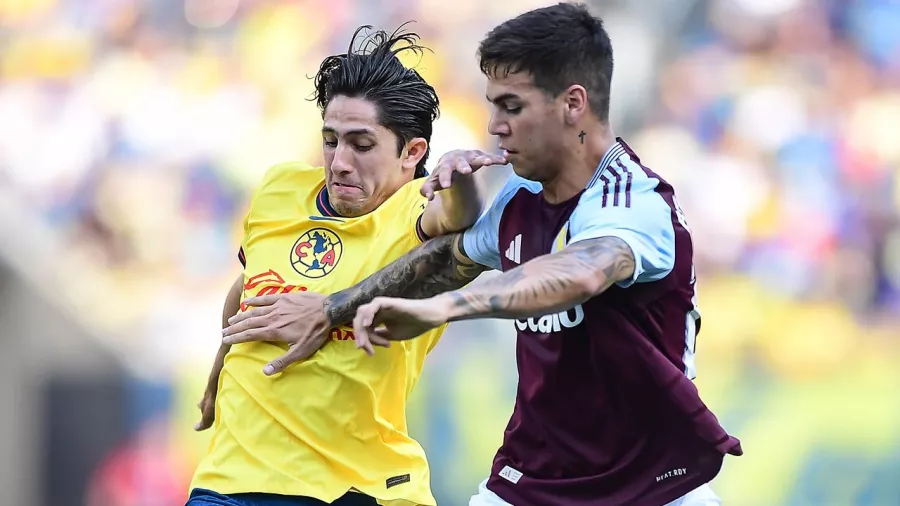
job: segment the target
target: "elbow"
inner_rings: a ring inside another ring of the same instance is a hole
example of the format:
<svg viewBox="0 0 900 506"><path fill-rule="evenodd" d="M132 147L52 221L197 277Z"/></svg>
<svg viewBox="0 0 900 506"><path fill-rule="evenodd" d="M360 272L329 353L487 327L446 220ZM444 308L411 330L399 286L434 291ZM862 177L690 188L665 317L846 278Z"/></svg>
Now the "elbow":
<svg viewBox="0 0 900 506"><path fill-rule="evenodd" d="M589 271L582 271L582 273L576 275L573 281L573 288L572 292L573 296L577 298L579 303L586 301L604 291L606 287L601 281L600 277Z"/></svg>
<svg viewBox="0 0 900 506"><path fill-rule="evenodd" d="M634 271L633 262L624 260L612 267L608 267L604 269L586 269L576 274L574 283L577 287L578 296L583 300L587 300L600 294L610 288L613 284L630 279Z"/></svg>

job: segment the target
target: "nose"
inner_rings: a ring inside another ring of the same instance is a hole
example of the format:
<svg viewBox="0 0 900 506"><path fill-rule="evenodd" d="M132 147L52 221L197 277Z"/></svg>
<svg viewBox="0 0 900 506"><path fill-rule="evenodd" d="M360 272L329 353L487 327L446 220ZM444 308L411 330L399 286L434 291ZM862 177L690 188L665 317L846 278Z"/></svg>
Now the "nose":
<svg viewBox="0 0 900 506"><path fill-rule="evenodd" d="M501 136L509 136L509 126L507 122L497 119L497 114L492 114L490 120L488 124L488 131L490 135Z"/></svg>
<svg viewBox="0 0 900 506"><path fill-rule="evenodd" d="M343 175L353 172L352 157L352 149L343 142L339 142L334 152L334 157L331 164L330 169L334 174Z"/></svg>

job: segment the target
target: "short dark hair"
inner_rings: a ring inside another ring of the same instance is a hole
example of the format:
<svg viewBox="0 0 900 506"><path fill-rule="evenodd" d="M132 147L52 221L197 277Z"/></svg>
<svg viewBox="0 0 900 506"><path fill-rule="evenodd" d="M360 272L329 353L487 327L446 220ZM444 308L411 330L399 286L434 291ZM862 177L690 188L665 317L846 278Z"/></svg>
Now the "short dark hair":
<svg viewBox="0 0 900 506"><path fill-rule="evenodd" d="M559 4L530 11L503 23L491 30L480 44L478 51L481 71L489 77L524 71L530 73L537 88L554 97L573 84L580 84L587 90L590 107L601 121L608 121L610 90L613 68L613 53L610 39L604 28L602 20L592 15L584 4L559 3Z"/></svg>
<svg viewBox="0 0 900 506"><path fill-rule="evenodd" d="M414 69L406 68L396 55L404 51L410 51L420 56L428 49L418 44L419 37L417 33L404 31L405 24L390 34L380 30L363 37L356 43L362 31L373 29L370 25L361 26L354 32L347 53L328 57L324 59L314 79L315 88L314 99L323 115L327 106L336 95L371 100L376 107L379 124L393 132L398 138L398 156L409 139L420 137L429 142L429 146L416 168L415 177L425 176L425 164L429 154L433 123L439 115L439 100L435 90Z"/></svg>

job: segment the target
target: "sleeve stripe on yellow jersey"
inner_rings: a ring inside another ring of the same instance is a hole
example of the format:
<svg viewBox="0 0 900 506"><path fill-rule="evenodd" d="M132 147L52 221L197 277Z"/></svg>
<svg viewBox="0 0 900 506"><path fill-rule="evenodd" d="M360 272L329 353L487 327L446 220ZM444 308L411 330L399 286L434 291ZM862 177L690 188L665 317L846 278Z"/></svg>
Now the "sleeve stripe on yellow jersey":
<svg viewBox="0 0 900 506"><path fill-rule="evenodd" d="M427 242L430 238L424 231L421 224L423 215L420 214L416 222L415 230L417 237L421 242Z"/></svg>

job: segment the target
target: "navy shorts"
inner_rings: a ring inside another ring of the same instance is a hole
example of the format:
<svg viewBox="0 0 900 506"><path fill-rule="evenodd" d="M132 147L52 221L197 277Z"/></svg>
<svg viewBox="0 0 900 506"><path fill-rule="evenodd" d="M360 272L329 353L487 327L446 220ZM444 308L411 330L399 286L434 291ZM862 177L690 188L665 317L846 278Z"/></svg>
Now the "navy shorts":
<svg viewBox="0 0 900 506"><path fill-rule="evenodd" d="M185 506L330 506L369 506L379 506L374 498L358 493L348 493L330 504L314 498L258 493L245 493L226 495L203 489L193 489Z"/></svg>

